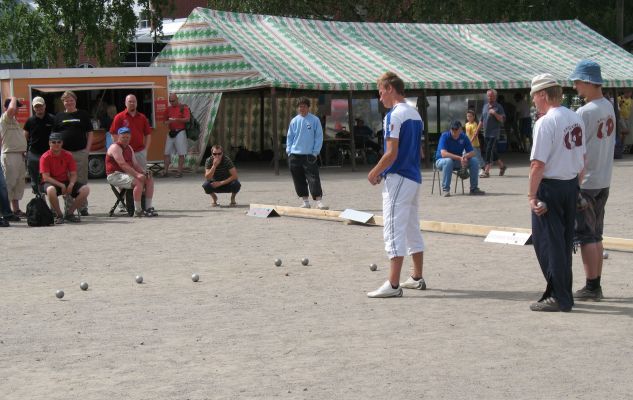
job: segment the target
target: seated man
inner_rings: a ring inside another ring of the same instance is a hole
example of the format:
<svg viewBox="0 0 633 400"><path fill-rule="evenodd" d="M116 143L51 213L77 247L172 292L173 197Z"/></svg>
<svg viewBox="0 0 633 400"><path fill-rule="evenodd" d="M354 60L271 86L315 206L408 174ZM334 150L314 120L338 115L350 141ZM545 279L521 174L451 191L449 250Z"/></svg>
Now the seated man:
<svg viewBox="0 0 633 400"><path fill-rule="evenodd" d="M234 207L238 204L235 201L236 194L240 191L241 185L238 179L237 171L232 161L224 154L221 146L216 144L211 149L212 155L205 160L205 179L207 180L202 186L205 192L210 195L212 199L212 207L217 207L218 205L216 193L231 193L230 207Z"/></svg>
<svg viewBox="0 0 633 400"><path fill-rule="evenodd" d="M355 121L356 124L353 129L354 137L356 148L369 148L378 153L381 149L378 143L373 140L373 132L369 127L365 125L363 120L359 118L356 118Z"/></svg>
<svg viewBox="0 0 633 400"><path fill-rule="evenodd" d="M462 127L461 122L456 120L451 123L450 131L443 132L439 140L436 156L436 168L442 171L442 189L444 197L449 197L452 174L453 170L469 168L470 176L470 195L483 195L486 193L478 188L478 172L479 164L476 159L474 150L470 141L466 135L461 129Z"/></svg>
<svg viewBox="0 0 633 400"><path fill-rule="evenodd" d="M56 132L52 132L49 138L49 150L44 153L40 158L39 172L40 172L42 185L40 190L45 193L51 206L56 214L55 224L64 224L64 219L70 222L80 222L80 217L74 214L75 210L84 204L89 194L89 187L77 181L77 165L71 153L62 148L63 142L61 133ZM74 200L68 208L65 216L63 216L58 199L59 195L70 195Z"/></svg>
<svg viewBox="0 0 633 400"><path fill-rule="evenodd" d="M108 183L115 187L127 189L133 189L133 195L135 210L134 217L156 217L158 214L152 206L152 201L154 189L154 185L150 170L145 172L143 168L136 160L130 142L131 134L128 127L122 127L118 129L116 140L108 149L106 155L106 171ZM143 210L141 199L144 191L145 193L145 210Z"/></svg>

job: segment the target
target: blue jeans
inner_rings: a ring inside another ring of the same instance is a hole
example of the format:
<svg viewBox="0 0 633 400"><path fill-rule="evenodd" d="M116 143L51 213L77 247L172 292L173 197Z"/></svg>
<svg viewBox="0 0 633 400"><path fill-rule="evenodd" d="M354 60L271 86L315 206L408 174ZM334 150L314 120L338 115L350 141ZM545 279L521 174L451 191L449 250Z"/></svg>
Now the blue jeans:
<svg viewBox="0 0 633 400"><path fill-rule="evenodd" d="M461 161L455 160L448 158L443 158L436 160L436 166L438 170L442 171L442 177L441 179L443 191L450 191L452 175L453 170L459 170L461 167ZM475 157L468 159L468 166L470 174L470 189L471 191L478 188L478 175L479 163Z"/></svg>
<svg viewBox="0 0 633 400"><path fill-rule="evenodd" d="M13 213L10 206L11 204L8 197L8 192L4 173L1 163L0 166L0 208L1 216L5 217L7 216L11 216Z"/></svg>

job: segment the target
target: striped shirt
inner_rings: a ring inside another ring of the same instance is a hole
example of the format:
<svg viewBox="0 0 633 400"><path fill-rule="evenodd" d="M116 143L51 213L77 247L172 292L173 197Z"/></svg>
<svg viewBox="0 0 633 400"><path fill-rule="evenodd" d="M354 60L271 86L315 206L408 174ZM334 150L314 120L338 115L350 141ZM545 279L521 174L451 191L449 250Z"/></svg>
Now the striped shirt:
<svg viewBox="0 0 633 400"><path fill-rule="evenodd" d="M233 162L224 154L220 163L216 168L214 172L213 179L215 181L221 181L226 179L231 176L230 171L234 166ZM205 164L205 169L211 169L213 164L213 156L211 156L206 159Z"/></svg>

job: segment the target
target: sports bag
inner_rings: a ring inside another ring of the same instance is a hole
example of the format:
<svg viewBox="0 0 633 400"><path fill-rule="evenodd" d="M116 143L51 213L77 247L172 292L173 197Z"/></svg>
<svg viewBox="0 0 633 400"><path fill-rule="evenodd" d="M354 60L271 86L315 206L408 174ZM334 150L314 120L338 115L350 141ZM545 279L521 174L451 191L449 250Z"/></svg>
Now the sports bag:
<svg viewBox="0 0 633 400"><path fill-rule="evenodd" d="M27 224L30 226L49 226L54 224L54 214L48 206L45 200L40 193L37 193L35 197L27 203L26 212Z"/></svg>

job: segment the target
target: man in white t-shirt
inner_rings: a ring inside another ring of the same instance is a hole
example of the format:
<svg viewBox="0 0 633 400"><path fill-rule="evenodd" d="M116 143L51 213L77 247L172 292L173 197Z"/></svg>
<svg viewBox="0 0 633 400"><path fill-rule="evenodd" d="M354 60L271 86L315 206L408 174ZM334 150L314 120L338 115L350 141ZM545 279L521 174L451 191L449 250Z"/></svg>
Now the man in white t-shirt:
<svg viewBox="0 0 633 400"><path fill-rule="evenodd" d="M528 198L532 214L532 235L535 252L547 285L540 300L530 305L531 311L570 311L574 303L572 292L572 254L579 176L583 172L585 148L583 137L584 123L576 113L560 105L562 98L562 88L551 74L542 74L533 78L530 92L537 110L545 115L538 120L534 127L529 180Z"/></svg>
<svg viewBox="0 0 633 400"><path fill-rule="evenodd" d="M616 120L613 106L610 101L603 97L601 86L603 82L600 67L596 62L589 60L580 60L570 78L579 95L585 99L586 104L576 111L585 124L586 163L584 176L580 186L580 194L584 201L580 203L576 218L576 227L574 240L580 244L581 252L586 278L586 285L574 293L574 298L578 300L588 300L599 301L603 297L601 285L601 278L603 259L602 235L603 231L605 206L609 195L609 188L611 180L616 133L615 124Z"/></svg>

